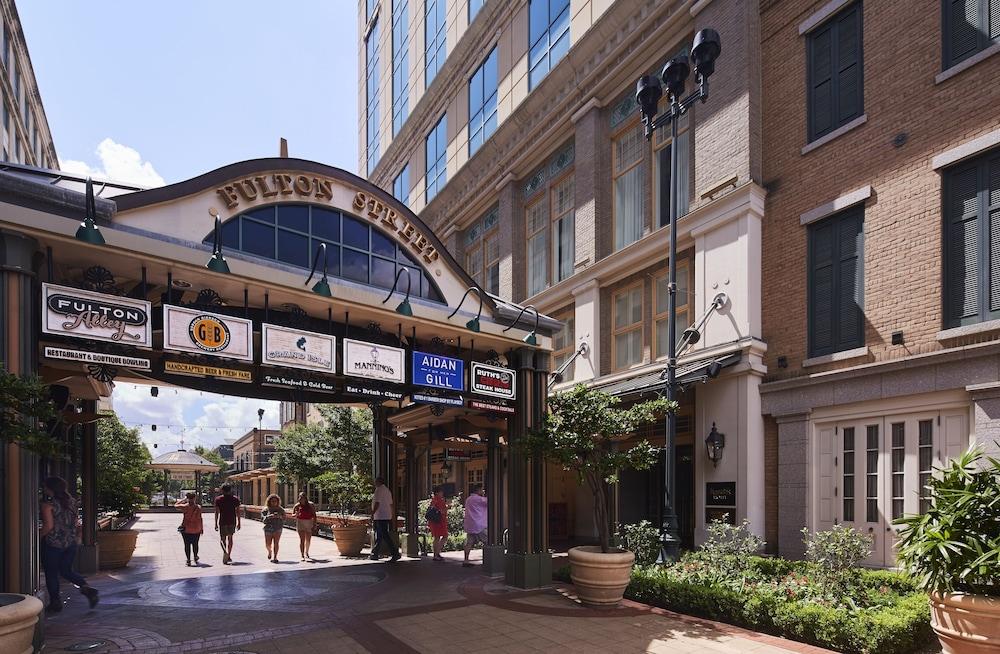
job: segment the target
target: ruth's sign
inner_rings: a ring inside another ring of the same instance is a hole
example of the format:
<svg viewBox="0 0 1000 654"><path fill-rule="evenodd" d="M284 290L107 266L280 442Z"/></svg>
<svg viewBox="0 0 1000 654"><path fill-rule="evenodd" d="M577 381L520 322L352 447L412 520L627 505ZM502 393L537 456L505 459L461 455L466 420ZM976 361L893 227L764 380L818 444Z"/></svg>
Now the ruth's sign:
<svg viewBox="0 0 1000 654"><path fill-rule="evenodd" d="M401 384L405 382L405 351L399 348L391 347L350 339L343 339L343 375L348 376L397 383Z"/></svg>
<svg viewBox="0 0 1000 654"><path fill-rule="evenodd" d="M99 364L123 367L140 370L151 370L151 363L149 359L136 357L68 349L53 347L45 347L44 354L45 358L77 361L89 364Z"/></svg>
<svg viewBox="0 0 1000 654"><path fill-rule="evenodd" d="M477 362L473 362L471 369L471 391L476 394L484 395L513 401L516 397L516 380L514 371L510 369Z"/></svg>
<svg viewBox="0 0 1000 654"><path fill-rule="evenodd" d="M245 319L209 313L193 308L164 305L164 326L163 349L188 353L229 358L249 362L253 362L252 345L252 321Z"/></svg>
<svg viewBox="0 0 1000 654"><path fill-rule="evenodd" d="M460 359L422 352L414 351L412 355L412 383L417 385L459 392L464 391L464 362Z"/></svg>
<svg viewBox="0 0 1000 654"><path fill-rule="evenodd" d="M42 283L42 331L45 333L83 339L90 339L149 348L152 344L150 316L151 304L146 301L110 295L79 289Z"/></svg>
<svg viewBox="0 0 1000 654"><path fill-rule="evenodd" d="M335 372L335 336L294 329L264 323L262 327L262 364L322 372L331 374Z"/></svg>

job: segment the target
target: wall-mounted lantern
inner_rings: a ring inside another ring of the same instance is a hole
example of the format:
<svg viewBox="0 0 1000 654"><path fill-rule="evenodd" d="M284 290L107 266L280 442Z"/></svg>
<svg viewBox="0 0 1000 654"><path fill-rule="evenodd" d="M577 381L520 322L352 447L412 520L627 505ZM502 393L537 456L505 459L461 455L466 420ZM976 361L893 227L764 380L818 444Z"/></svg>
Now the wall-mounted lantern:
<svg viewBox="0 0 1000 654"><path fill-rule="evenodd" d="M533 346L537 346L537 336L536 334L539 322L539 313L533 305L525 305L511 324L502 331L506 332L513 328L524 313L529 309L535 314L534 328L521 340L528 345Z"/></svg>
<svg viewBox="0 0 1000 654"><path fill-rule="evenodd" d="M413 315L412 308L409 301L411 289L411 277L409 269L402 267L396 274L392 288L387 296L381 304L385 304L391 298L397 287L401 274L406 272L407 286L405 296L403 301L397 306L395 310L398 314L409 317Z"/></svg>
<svg viewBox="0 0 1000 654"><path fill-rule="evenodd" d="M230 269L222 253L222 246L221 227L222 223L221 218L218 213L214 213L215 223L213 243L213 255L207 263L205 267L214 272L226 274L230 274Z"/></svg>
<svg viewBox="0 0 1000 654"><path fill-rule="evenodd" d="M711 430L705 441L708 457L713 463L713 467L717 467L719 461L721 460L725 446L725 435L717 431L715 423L713 422Z"/></svg>
<svg viewBox="0 0 1000 654"><path fill-rule="evenodd" d="M88 177L86 181L86 202L85 217L76 231L75 238L84 242L96 245L105 245L105 240L95 223L96 215L96 203L94 195L92 179Z"/></svg>
<svg viewBox="0 0 1000 654"><path fill-rule="evenodd" d="M305 286L309 284L317 270L317 267L321 253L323 257L323 271L322 276L312 288L313 292L324 297L332 297L332 292L328 280L327 272L328 268L328 260L326 244L321 242L315 254L312 268L310 274L305 283Z"/></svg>
<svg viewBox="0 0 1000 654"><path fill-rule="evenodd" d="M470 292L475 292L479 298L479 308L477 312L476 317L470 320L466 324L466 329L473 332L478 333L480 332L480 318L483 306L483 300L482 291L478 287L472 286L473 287L468 287L460 302L456 307L456 309L448 316L448 320L455 315L459 310Z"/></svg>

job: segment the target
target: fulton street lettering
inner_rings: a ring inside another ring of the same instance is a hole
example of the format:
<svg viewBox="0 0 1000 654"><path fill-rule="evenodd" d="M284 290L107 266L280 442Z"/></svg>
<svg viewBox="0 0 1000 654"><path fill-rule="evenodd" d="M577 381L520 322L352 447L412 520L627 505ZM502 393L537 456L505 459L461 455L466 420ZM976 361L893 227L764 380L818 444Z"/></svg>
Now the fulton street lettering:
<svg viewBox="0 0 1000 654"><path fill-rule="evenodd" d="M413 351L413 370L412 375L413 383L418 385L455 391L464 391L464 362L460 359L416 351Z"/></svg>
<svg viewBox="0 0 1000 654"><path fill-rule="evenodd" d="M43 288L43 331L47 333L143 346L151 346L151 332L149 322L150 302L119 297L44 283Z"/></svg>
<svg viewBox="0 0 1000 654"><path fill-rule="evenodd" d="M473 393L511 400L515 399L516 395L515 373L509 369L476 362L472 362L472 376L471 389Z"/></svg>
<svg viewBox="0 0 1000 654"><path fill-rule="evenodd" d="M230 210L237 208L243 202L254 202L259 199L268 200L279 197L284 198L292 197L302 199L310 199L329 202L333 199L333 180L326 178L299 174L275 173L270 175L260 175L235 181L218 188L215 192Z"/></svg>
<svg viewBox="0 0 1000 654"><path fill-rule="evenodd" d="M431 263L439 259L439 254L426 235L419 232L415 226L392 209L374 197L370 197L362 191L358 191L354 197L353 206L355 210L365 213L369 220L380 225L383 229L394 231L398 237L407 243L426 263Z"/></svg>

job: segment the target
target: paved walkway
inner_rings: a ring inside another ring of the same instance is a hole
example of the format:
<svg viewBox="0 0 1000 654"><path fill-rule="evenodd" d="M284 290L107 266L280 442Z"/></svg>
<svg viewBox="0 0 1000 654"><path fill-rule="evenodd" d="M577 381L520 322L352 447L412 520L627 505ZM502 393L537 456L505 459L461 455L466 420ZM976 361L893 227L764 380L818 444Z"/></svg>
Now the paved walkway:
<svg viewBox="0 0 1000 654"><path fill-rule="evenodd" d="M537 591L519 591L481 574L480 567L462 568L460 553L448 554L445 563L435 563L426 558L389 563L339 557L332 541L313 539L314 564L299 562L297 534L285 530L278 564L267 561L260 522L245 521L234 551L235 566L224 566L214 532L203 535L200 568L186 568L180 536L176 533L179 515L145 513L135 526L140 532L137 551L129 568L93 576L89 581L101 591L101 604L92 611L70 585L62 587L67 606L62 613L46 619L47 652L58 652L87 641L104 641L90 652L322 653L329 652L413 653L460 652L690 652L779 654L783 652L819 653L825 650L627 602L618 609L599 611L582 607L572 597L572 587L557 586Z"/></svg>

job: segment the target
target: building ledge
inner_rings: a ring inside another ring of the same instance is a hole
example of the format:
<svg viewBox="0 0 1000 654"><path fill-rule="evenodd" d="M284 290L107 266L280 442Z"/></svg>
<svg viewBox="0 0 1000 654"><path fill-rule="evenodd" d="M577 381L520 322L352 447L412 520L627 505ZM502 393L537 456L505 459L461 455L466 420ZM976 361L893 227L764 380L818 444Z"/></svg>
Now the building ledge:
<svg viewBox="0 0 1000 654"><path fill-rule="evenodd" d="M866 123L867 119L867 114L863 114L857 118L821 137L816 139L804 146L801 150L801 154L804 155L819 148L820 147Z"/></svg>
<svg viewBox="0 0 1000 654"><path fill-rule="evenodd" d="M867 200L872 194L872 188L869 184L865 186L840 196L829 202L808 211L800 215L800 225L806 225L820 220L849 207Z"/></svg>
<svg viewBox="0 0 1000 654"><path fill-rule="evenodd" d="M802 367L809 367L864 357L869 355L870 351L866 345L861 347L806 359L801 363Z"/></svg>
<svg viewBox="0 0 1000 654"><path fill-rule="evenodd" d="M967 336L987 333L992 332L1000 332L1000 320L991 320L943 330L936 334L936 341L944 341Z"/></svg>
<svg viewBox="0 0 1000 654"><path fill-rule="evenodd" d="M932 162L932 168L936 170L959 162L963 160L977 155L999 144L1000 144L1000 130L995 130L974 139L970 140L933 157Z"/></svg>
<svg viewBox="0 0 1000 654"><path fill-rule="evenodd" d="M935 85L940 84L963 72L969 68L1000 52L1000 42L988 47L976 54L962 61L939 73L935 77Z"/></svg>

